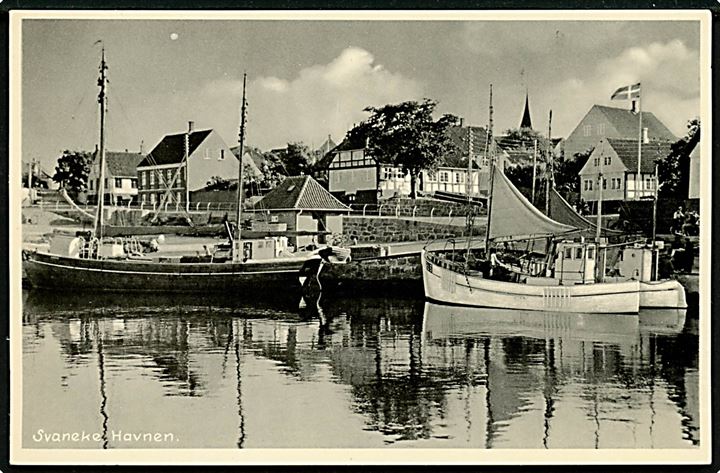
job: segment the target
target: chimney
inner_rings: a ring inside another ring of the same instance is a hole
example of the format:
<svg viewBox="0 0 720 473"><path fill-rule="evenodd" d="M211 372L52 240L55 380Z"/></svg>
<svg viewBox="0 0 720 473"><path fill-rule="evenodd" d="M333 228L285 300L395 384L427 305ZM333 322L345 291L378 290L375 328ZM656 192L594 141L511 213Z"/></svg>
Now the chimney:
<svg viewBox="0 0 720 473"><path fill-rule="evenodd" d="M463 127L463 117L459 117L459 126L462 127Z"/></svg>
<svg viewBox="0 0 720 473"><path fill-rule="evenodd" d="M637 102L636 100L632 100L631 104L631 111L634 115L635 114L638 112L637 107Z"/></svg>
<svg viewBox="0 0 720 473"><path fill-rule="evenodd" d="M188 121L188 132L186 133L190 134L193 133L194 129L194 121Z"/></svg>
<svg viewBox="0 0 720 473"><path fill-rule="evenodd" d="M642 142L645 144L649 143L648 129L647 127L643 127L642 132Z"/></svg>

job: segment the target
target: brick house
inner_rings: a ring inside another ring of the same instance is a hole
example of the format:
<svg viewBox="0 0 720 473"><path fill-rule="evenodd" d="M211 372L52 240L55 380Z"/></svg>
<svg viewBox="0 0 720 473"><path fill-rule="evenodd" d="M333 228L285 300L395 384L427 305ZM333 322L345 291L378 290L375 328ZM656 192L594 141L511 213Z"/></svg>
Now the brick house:
<svg viewBox="0 0 720 473"><path fill-rule="evenodd" d="M565 159L572 159L575 154L585 152L593 147L603 138L633 139L637 141L639 137L639 118L637 113L627 109L610 107L599 105L593 105L589 111L565 140L560 143L556 149L556 153L564 153ZM667 142L673 142L678 140L667 127L651 112L642 111L642 127L647 130L644 133L648 141Z"/></svg>
<svg viewBox="0 0 720 473"><path fill-rule="evenodd" d="M642 144L641 155L641 172L638 186L637 172L638 160L638 140L603 138L596 144L592 153L579 173L581 199L587 202L597 202L599 194L599 173L603 176L602 187L602 201L621 201L652 197L655 191L655 167L656 161L665 157L671 152L671 142L647 142Z"/></svg>
<svg viewBox="0 0 720 473"><path fill-rule="evenodd" d="M194 130L191 121L187 132L174 134L165 136L137 166L137 172L140 203L153 204L165 201L175 204L186 204L188 194L206 187L211 178L216 177L228 180L237 179L238 171L238 160L219 135L213 129Z"/></svg>
<svg viewBox="0 0 720 473"><path fill-rule="evenodd" d="M105 151L105 202L111 204L118 205L137 202L138 190L138 183L136 169L137 165L145 158L141 153L131 153L126 150L125 152ZM95 151L88 180L87 197L90 202L97 202L98 184L100 169L98 152Z"/></svg>

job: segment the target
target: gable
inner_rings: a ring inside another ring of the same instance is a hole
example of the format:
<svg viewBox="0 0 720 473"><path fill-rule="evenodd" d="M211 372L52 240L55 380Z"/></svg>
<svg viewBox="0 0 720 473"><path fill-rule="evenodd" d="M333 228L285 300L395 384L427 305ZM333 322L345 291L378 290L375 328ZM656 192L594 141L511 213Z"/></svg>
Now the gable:
<svg viewBox="0 0 720 473"><path fill-rule="evenodd" d="M309 176L294 176L287 178L283 181L274 189L257 202L255 207L265 210L283 210L334 211L340 211L344 212L351 209L343 204L319 184L316 180Z"/></svg>

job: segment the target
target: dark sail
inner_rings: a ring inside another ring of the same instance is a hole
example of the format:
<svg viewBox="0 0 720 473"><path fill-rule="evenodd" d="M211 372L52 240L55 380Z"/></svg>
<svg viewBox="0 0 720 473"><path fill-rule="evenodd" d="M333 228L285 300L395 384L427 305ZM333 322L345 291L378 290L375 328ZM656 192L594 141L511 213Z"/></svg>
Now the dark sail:
<svg viewBox="0 0 720 473"><path fill-rule="evenodd" d="M549 216L553 219L564 224L572 226L581 229L585 229L590 234L594 235L596 231L596 224L585 218L581 215L554 189L550 190L549 209ZM622 232L603 227L602 232L603 236L611 236L621 234Z"/></svg>

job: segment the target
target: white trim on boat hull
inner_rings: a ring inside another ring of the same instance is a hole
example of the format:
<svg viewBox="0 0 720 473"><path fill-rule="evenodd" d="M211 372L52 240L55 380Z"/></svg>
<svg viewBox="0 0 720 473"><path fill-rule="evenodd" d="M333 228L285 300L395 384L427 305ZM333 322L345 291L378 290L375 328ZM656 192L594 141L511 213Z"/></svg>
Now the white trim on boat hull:
<svg viewBox="0 0 720 473"><path fill-rule="evenodd" d="M677 280L665 280L653 282L640 282L640 308L667 308L684 309L688 307L686 299L686 293L684 288Z"/></svg>
<svg viewBox="0 0 720 473"><path fill-rule="evenodd" d="M638 313L640 305L640 287L638 281L631 281L561 286L539 286L492 280L470 275L464 275L438 265L426 258L426 252L422 251L421 256L424 289L427 298L443 303L468 306L541 311L599 313Z"/></svg>

